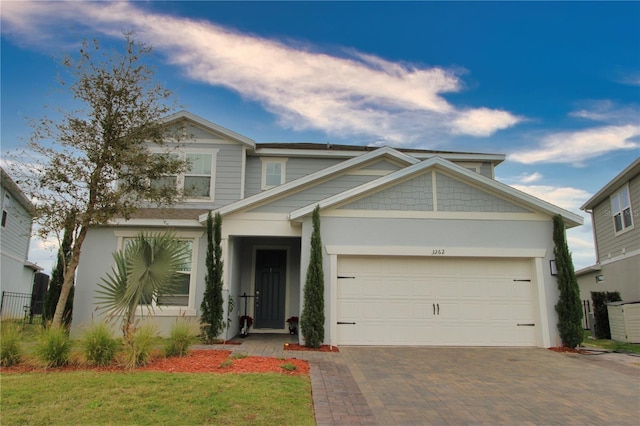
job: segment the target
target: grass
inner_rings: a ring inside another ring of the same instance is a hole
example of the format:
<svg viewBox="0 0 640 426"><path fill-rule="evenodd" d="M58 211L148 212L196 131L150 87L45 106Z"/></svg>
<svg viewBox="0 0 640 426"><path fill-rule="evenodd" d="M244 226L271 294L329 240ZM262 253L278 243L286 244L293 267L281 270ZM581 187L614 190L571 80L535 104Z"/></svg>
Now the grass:
<svg viewBox="0 0 640 426"><path fill-rule="evenodd" d="M271 373L263 374L230 374L137 372L133 373L109 373L85 371L51 374L44 373L12 374L2 374L2 424L58 425L81 424L211 424L225 425L280 424L314 425L310 382L307 376L289 376Z"/></svg>
<svg viewBox="0 0 640 426"><path fill-rule="evenodd" d="M586 348L596 348L609 350L613 351L628 352L640 354L640 344L629 343L625 342L620 342L612 340L606 339L591 339L590 334L587 330L582 344Z"/></svg>

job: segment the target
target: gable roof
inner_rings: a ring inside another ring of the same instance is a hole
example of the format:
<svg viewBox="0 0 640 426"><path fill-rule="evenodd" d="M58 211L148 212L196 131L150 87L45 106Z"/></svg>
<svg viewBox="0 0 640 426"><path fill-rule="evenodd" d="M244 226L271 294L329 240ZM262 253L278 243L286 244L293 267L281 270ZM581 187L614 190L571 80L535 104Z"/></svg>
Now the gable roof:
<svg viewBox="0 0 640 426"><path fill-rule="evenodd" d="M551 215L559 214L564 218L567 229L584 223L582 217L506 185L473 172L440 157L435 157L417 163L375 180L303 207L290 213L289 220L296 220L310 214L318 204L322 210L341 204L368 192L374 191L378 188L382 188L416 174L420 174L431 168L447 171L460 178L471 181L483 188L500 194L506 198L516 201L535 210Z"/></svg>
<svg viewBox="0 0 640 426"><path fill-rule="evenodd" d="M319 171L289 182L268 190L238 201L223 207L217 210L223 216L246 208L293 191L311 183L317 182L328 177L378 158L391 158L409 165L419 163L419 160L411 156L402 153L390 147L383 147L367 153L339 163ZM206 215L201 215L199 219L202 222L206 221Z"/></svg>
<svg viewBox="0 0 640 426"><path fill-rule="evenodd" d="M607 198L623 184L627 182L640 173L640 157L639 157L627 167L608 183L593 196L583 205L579 208L582 210L591 210Z"/></svg>
<svg viewBox="0 0 640 426"><path fill-rule="evenodd" d="M348 145L325 143L257 143L255 151L256 155L290 155L298 157L312 157L316 156L342 158L348 158L361 155L364 152L370 152L381 148L377 146L355 145ZM481 161L492 162L494 166L499 164L505 160L505 154L496 154L434 150L407 148L394 148L396 151L411 155L413 157L421 160L430 158L435 156L439 156L452 161L472 161L476 162Z"/></svg>
<svg viewBox="0 0 640 426"><path fill-rule="evenodd" d="M2 187L6 189L17 202L27 211L31 214L33 214L34 206L19 187L13 180L5 171L4 169L0 168L0 175Z"/></svg>
<svg viewBox="0 0 640 426"><path fill-rule="evenodd" d="M206 129L211 132L219 135L225 138L239 143L251 149L255 149L256 144L254 140L239 134L231 130L225 128L187 111L183 110L164 118L162 122L166 124L172 124L184 120L190 121Z"/></svg>

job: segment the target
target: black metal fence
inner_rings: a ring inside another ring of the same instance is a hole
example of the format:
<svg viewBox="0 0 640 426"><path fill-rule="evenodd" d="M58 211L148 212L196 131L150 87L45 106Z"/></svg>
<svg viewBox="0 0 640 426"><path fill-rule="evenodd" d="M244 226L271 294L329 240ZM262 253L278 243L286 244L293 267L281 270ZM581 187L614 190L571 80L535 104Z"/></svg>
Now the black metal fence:
<svg viewBox="0 0 640 426"><path fill-rule="evenodd" d="M3 291L0 309L0 319L5 320L12 320L30 324L41 324L43 321L43 300L37 300L37 296L27 293L20 293Z"/></svg>

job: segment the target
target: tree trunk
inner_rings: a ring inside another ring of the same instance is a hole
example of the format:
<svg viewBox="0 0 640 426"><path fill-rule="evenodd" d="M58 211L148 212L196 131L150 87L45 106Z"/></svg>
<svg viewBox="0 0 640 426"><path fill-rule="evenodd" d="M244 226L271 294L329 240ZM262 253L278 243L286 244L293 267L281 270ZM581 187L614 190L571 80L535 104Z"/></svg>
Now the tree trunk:
<svg viewBox="0 0 640 426"><path fill-rule="evenodd" d="M82 245L87 233L88 227L83 225L78 236L74 242L71 259L65 270L63 283L53 319L51 325L53 327L58 327L62 326L65 307L71 289L75 281L75 274L79 263Z"/></svg>

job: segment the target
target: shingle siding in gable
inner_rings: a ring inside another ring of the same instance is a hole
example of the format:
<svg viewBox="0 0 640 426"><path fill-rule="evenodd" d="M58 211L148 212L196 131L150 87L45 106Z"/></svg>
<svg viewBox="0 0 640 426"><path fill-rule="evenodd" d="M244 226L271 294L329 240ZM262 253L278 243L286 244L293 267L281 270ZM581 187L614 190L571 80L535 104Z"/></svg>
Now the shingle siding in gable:
<svg viewBox="0 0 640 426"><path fill-rule="evenodd" d="M441 173L436 173L437 199L437 211L466 212L526 213L530 211L529 210L486 192L482 191Z"/></svg>
<svg viewBox="0 0 640 426"><path fill-rule="evenodd" d="M420 176L392 187L353 202L341 207L340 209L353 210L361 210L388 211L392 210L411 211L433 211L433 203L432 182L431 173L427 173Z"/></svg>

